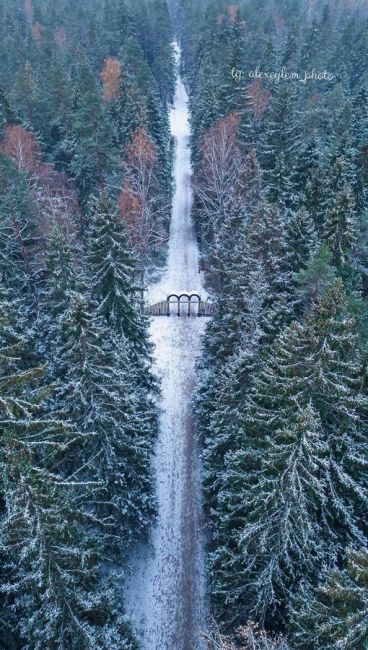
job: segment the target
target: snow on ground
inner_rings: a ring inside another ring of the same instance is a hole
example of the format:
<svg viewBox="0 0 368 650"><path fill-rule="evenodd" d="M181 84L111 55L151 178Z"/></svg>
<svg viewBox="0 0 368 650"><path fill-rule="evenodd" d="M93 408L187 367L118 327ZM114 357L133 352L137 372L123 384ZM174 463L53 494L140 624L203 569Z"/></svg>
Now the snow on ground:
<svg viewBox="0 0 368 650"><path fill-rule="evenodd" d="M202 286L199 270L199 256L197 242L190 213L192 200L192 194L190 182L191 173L189 139L190 131L187 94L184 86L179 76L177 83L174 107L170 112L170 124L171 132L176 140L176 153L174 167L174 176L175 190L173 198L172 214L167 265L166 271L161 281L149 289L147 299L150 304L166 299L168 293L174 288L179 288L183 291L201 291L201 297L205 298L205 292Z"/></svg>
<svg viewBox="0 0 368 650"><path fill-rule="evenodd" d="M200 650L205 616L205 584L203 530L200 496L200 466L194 433L190 402L196 381L195 365L200 351L200 340L204 330L206 319L171 316L152 318L150 333L155 346L156 368L162 379L162 412L154 462L157 477L158 521L152 532L151 546L138 548L131 561L131 576L127 586L128 613L141 641L143 650ZM165 300L172 287L183 287L183 291L197 291L205 298L199 271L198 247L190 214L192 199L190 180L191 173L189 141L188 97L180 76L177 80L175 100L170 116L171 131L176 140L176 154L174 170L175 190L173 201L167 268L161 281L149 290L148 299L150 303ZM177 60L181 53L176 45Z"/></svg>

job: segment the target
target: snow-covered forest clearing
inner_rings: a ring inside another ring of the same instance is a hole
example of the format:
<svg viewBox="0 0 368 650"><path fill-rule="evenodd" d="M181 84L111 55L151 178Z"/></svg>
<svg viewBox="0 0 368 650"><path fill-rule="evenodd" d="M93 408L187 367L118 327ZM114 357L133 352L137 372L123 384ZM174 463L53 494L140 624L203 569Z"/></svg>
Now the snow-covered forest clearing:
<svg viewBox="0 0 368 650"><path fill-rule="evenodd" d="M367 0L0 0L0 650L368 650L368 24Z"/></svg>

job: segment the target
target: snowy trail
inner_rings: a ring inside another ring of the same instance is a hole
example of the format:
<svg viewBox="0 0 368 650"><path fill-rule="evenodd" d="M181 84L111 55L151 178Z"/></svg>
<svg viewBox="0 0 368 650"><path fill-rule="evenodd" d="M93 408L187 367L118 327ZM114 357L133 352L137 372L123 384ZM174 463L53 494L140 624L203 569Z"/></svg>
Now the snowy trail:
<svg viewBox="0 0 368 650"><path fill-rule="evenodd" d="M162 412L156 450L155 465L157 480L158 520L152 533L151 548L139 548L131 563L132 573L127 589L128 612L142 644L143 650L199 650L203 647L200 639L205 615L205 588L201 505L200 500L200 468L194 434L190 402L196 381L195 365L200 351L200 339L207 319L170 316L153 318L150 331L155 348L155 357L157 369L162 379ZM198 291L205 296L198 268L198 248L190 212L192 200L190 180L191 172L189 143L188 98L184 85L178 76L174 104L170 117L171 132L176 141L174 173L175 189L173 200L167 268L161 281L149 290L149 303L164 300L170 290ZM176 46L177 60L181 53Z"/></svg>

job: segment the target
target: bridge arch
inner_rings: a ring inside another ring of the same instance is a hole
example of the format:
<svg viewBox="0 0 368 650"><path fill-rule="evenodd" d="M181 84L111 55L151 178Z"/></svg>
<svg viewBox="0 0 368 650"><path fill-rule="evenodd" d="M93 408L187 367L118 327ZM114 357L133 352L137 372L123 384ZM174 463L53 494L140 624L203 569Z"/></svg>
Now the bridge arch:
<svg viewBox="0 0 368 650"><path fill-rule="evenodd" d="M189 297L188 316L193 315L198 315L200 307L201 301L201 297L199 293L197 292L191 292Z"/></svg>
<svg viewBox="0 0 368 650"><path fill-rule="evenodd" d="M213 315L215 307L212 303L207 300L203 301L198 291L182 292L171 291L167 296L166 300L161 301L152 305L148 305L144 307L144 314L152 316L171 316L171 306L176 305L175 313L179 316L185 313L189 316L208 317Z"/></svg>
<svg viewBox="0 0 368 650"><path fill-rule="evenodd" d="M175 293L169 293L167 297L167 301L170 302L172 298L175 298L178 302L179 298L179 294Z"/></svg>
<svg viewBox="0 0 368 650"><path fill-rule="evenodd" d="M187 306L187 312L188 318L191 314L191 308L192 304L200 305L201 301L201 295L197 292L188 292L184 291L176 292L173 291L167 294L168 311L170 311L170 304L174 303L177 304L177 315L180 316L181 314L181 307L185 305Z"/></svg>

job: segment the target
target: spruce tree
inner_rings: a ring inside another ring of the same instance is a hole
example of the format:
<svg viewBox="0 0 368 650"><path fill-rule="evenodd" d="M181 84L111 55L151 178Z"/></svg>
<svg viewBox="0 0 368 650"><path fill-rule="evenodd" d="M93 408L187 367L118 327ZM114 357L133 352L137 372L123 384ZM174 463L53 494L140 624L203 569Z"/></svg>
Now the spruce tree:
<svg viewBox="0 0 368 650"><path fill-rule="evenodd" d="M351 189L348 185L344 185L336 195L333 206L330 212L327 216L324 227L324 239L328 245L333 255L333 261L338 270L341 271L346 267L351 258L351 255L356 236L356 225L355 218L354 201Z"/></svg>
<svg viewBox="0 0 368 650"><path fill-rule="evenodd" d="M56 225L49 239L46 260L46 284L41 295L40 308L38 319L38 326L43 335L38 339L38 348L41 355L47 360L49 377L53 377L57 353L60 347L62 319L70 305L71 295L77 284L74 252L71 237L62 232L61 228Z"/></svg>
<svg viewBox="0 0 368 650"><path fill-rule="evenodd" d="M27 180L24 174L16 169L13 163L0 154L0 215L1 219L0 230L0 279L17 301L21 296L24 301L24 313L29 309L34 310L36 298L35 291L35 258L34 254L35 248L36 214L31 194Z"/></svg>
<svg viewBox="0 0 368 650"><path fill-rule="evenodd" d="M3 129L6 124L11 123L13 124L17 122L17 119L2 88L0 86L0 138L3 134Z"/></svg>
<svg viewBox="0 0 368 650"><path fill-rule="evenodd" d="M113 604L117 599L117 587L109 586L101 576L102 536L97 538L90 505L94 498L96 480L87 483L71 475L69 457L75 458L75 451L81 443L79 432L62 418L61 413L51 413L48 405L51 390L40 386L39 381L45 370L41 367L25 367L23 357L24 342L15 332L9 308L3 298L1 306L1 376L2 397L0 406L2 497L4 507L0 518L1 534L0 548L4 579L1 592L5 598L4 609L4 638L10 642L9 631L12 627L20 639L21 647L31 650L48 647L96 648L112 645L129 648L135 647L120 607Z"/></svg>
<svg viewBox="0 0 368 650"><path fill-rule="evenodd" d="M96 513L105 519L107 530L117 535L117 549L127 547L131 540L146 532L154 512L150 450L155 434L155 410L146 389L140 385L141 380L130 344L123 336L117 336L101 322L93 307L82 295L76 293L63 319L61 347L58 351L58 378L55 396L55 408L61 410L67 418L72 420L84 436L73 463L73 470L82 478L89 481L97 480L100 485L100 495L96 502Z"/></svg>
<svg viewBox="0 0 368 650"><path fill-rule="evenodd" d="M276 203L283 212L286 213L287 209L294 206L296 202L294 199L292 191L292 182L290 170L290 165L287 164L285 156L282 152L276 157L274 167L271 172L265 174L266 180L266 185L269 189L267 194L268 198L271 203Z"/></svg>
<svg viewBox="0 0 368 650"><path fill-rule="evenodd" d="M298 26L294 21L288 33L282 58L282 65L288 68L294 68L298 62L298 52L300 40L300 35L298 30Z"/></svg>
<svg viewBox="0 0 368 650"><path fill-rule="evenodd" d="M14 95L14 100L17 107L18 114L25 125L32 128L36 131L41 131L42 123L41 119L42 109L41 94L37 76L31 63L27 60L19 70L15 80Z"/></svg>
<svg viewBox="0 0 368 650"><path fill-rule="evenodd" d="M311 257L315 250L317 242L317 237L313 221L305 209L302 209L290 215L286 225L286 235L289 254L289 262L292 272L295 273L306 267Z"/></svg>
<svg viewBox="0 0 368 650"><path fill-rule="evenodd" d="M239 118L239 130L240 140L243 150L247 151L253 143L254 135L251 130L251 117L250 102L247 92L247 80L244 73L243 67L243 63L246 59L245 46L245 33L244 26L241 19L240 10L236 8L236 16L231 19L226 17L227 24L226 45L223 53L222 74L222 78L219 87L218 97L219 107L218 115L224 117L235 112ZM233 71L240 71L242 75L238 79Z"/></svg>
<svg viewBox="0 0 368 650"><path fill-rule="evenodd" d="M109 53L110 56L117 57L121 49L126 42L133 28L131 16L124 0L118 2L115 0L105 0L103 8L103 27L104 51Z"/></svg>
<svg viewBox="0 0 368 650"><path fill-rule="evenodd" d="M295 185L296 192L301 193L305 192L306 187L312 180L318 172L318 170L320 159L320 153L316 139L311 137L298 153L295 170L293 176L293 182Z"/></svg>
<svg viewBox="0 0 368 650"><path fill-rule="evenodd" d="M317 247L305 267L300 269L294 276L294 281L296 288L296 292L297 296L305 307L309 307L324 295L326 291L336 279L336 270L332 263L333 258L330 250L323 244Z"/></svg>
<svg viewBox="0 0 368 650"><path fill-rule="evenodd" d="M225 471L218 481L217 507L214 518L217 529L215 533L216 549L211 557L212 592L217 613L232 628L249 616L278 629L286 618L287 602L297 587L298 578L306 577L315 584L322 564L340 559L344 548L351 544L364 544L365 526L361 516L365 497L364 466L367 458L363 440L366 434L366 399L359 391L359 357L353 319L348 317L348 302L340 280L332 285L303 324L295 323L280 335L255 381L243 406L233 451L225 459Z"/></svg>
<svg viewBox="0 0 368 650"><path fill-rule="evenodd" d="M287 241L287 233L284 219L279 209L275 206L263 201L258 207L252 221L252 231L250 235L251 245L254 256L262 260L265 277L268 287L268 292L265 305L267 313L264 326L265 342L270 343L280 331L284 325L292 320L295 299L292 290L291 271Z"/></svg>
<svg viewBox="0 0 368 650"><path fill-rule="evenodd" d="M296 163L296 156L301 140L300 126L296 107L297 103L297 96L291 85L281 82L275 88L270 106L267 111L267 127L261 140L260 154L260 162L264 172L265 183L270 200L277 200L280 196L280 178L281 168L284 186L291 183L293 169Z"/></svg>
<svg viewBox="0 0 368 650"><path fill-rule="evenodd" d="M368 140L368 118L366 108L368 100L368 89L365 84L357 95L353 102L353 111L351 127L351 144L354 161L355 172L353 176L353 185L357 208L360 211L365 209L368 205L367 201L368 197L367 194L366 181L368 174L367 162L364 153Z"/></svg>
<svg viewBox="0 0 368 650"><path fill-rule="evenodd" d="M211 323L212 343L206 346L207 359L211 360L211 371L206 373L197 395L197 415L200 435L202 439L204 467L204 486L207 507L214 508L226 454L236 446L237 431L246 398L260 365L261 347L265 314L265 301L267 294L267 288L262 267L259 266L248 272L246 282L241 288L242 319L236 319L236 306L239 302L235 302L234 314L229 314L228 318L221 313L216 316L216 322ZM220 325L222 333L224 326L229 335L226 343L221 340L221 334L218 330Z"/></svg>
<svg viewBox="0 0 368 650"><path fill-rule="evenodd" d="M320 166L315 169L306 183L305 188L304 196L302 200L304 206L314 221L315 228L319 236L322 235L327 212L330 210L331 200L330 178L327 171Z"/></svg>
<svg viewBox="0 0 368 650"><path fill-rule="evenodd" d="M241 608L245 606L248 617L277 628L281 617L285 615L285 604L301 579L314 578L323 556L323 543L319 534L319 520L324 509L324 476L327 466L328 446L323 437L321 423L311 404L304 409L297 406L292 414L286 415L282 428L276 430L255 452L250 444L243 445L241 450L229 457L224 477L227 491L221 490L219 497L220 524L215 536L219 542L217 550L211 556L212 575L216 578L213 587L214 598L218 597L222 605L221 592L224 586L230 587L228 598L234 601L232 612L234 618L227 621L232 627L241 621ZM220 617L227 619L226 608L219 610ZM221 545L221 531L227 541L225 545ZM236 494L238 505L238 518L234 517L236 510Z"/></svg>
<svg viewBox="0 0 368 650"><path fill-rule="evenodd" d="M139 306L135 303L134 282L134 273L136 269L136 262L130 249L127 230L121 217L106 192L102 192L99 197L92 200L89 216L89 225L87 233L87 261L91 277L91 285L92 297L96 301L98 313L103 316L107 324L119 335L123 335L141 351L147 348L146 331L145 321L139 312Z"/></svg>
<svg viewBox="0 0 368 650"><path fill-rule="evenodd" d="M71 84L68 78L64 67L61 62L56 59L52 63L48 72L45 111L48 113L46 142L48 151L51 151L52 158L57 167L65 171L70 171L72 140L72 101Z"/></svg>
<svg viewBox="0 0 368 650"><path fill-rule="evenodd" d="M91 650L104 647L136 648L135 643L119 604L121 596L115 582L110 585L100 574L103 548L91 525L91 514L83 510L94 497L89 487L55 476L55 472L32 465L32 458L38 448L40 453L51 445L55 451L56 441L47 430L42 432L45 442L34 435L38 427L22 424L22 434L12 432L13 424L6 426L5 443L9 449L5 459L6 514L2 522L2 551L5 556L5 569L8 580L3 586L8 602L17 618L16 628L22 641L21 648L37 650L47 647ZM65 450L65 443L58 448ZM20 448L14 455L14 447Z"/></svg>
<svg viewBox="0 0 368 650"><path fill-rule="evenodd" d="M325 573L321 583L315 591L301 589L300 593L294 600L290 628L293 647L302 649L309 648L319 650L333 650L337 648L344 650L361 650L368 645L368 628L367 624L368 610L368 563L367 550L349 550L347 558L347 566L343 569L334 569Z"/></svg>
<svg viewBox="0 0 368 650"><path fill-rule="evenodd" d="M154 44L152 48L152 71L157 83L160 96L163 106L172 102L175 88L174 60L171 43L172 39L171 26L167 3L165 0L155 0L149 7L151 15L151 23L154 36Z"/></svg>
<svg viewBox="0 0 368 650"><path fill-rule="evenodd" d="M109 121L107 114L103 110L101 96L93 73L88 63L84 62L79 67L75 95L75 103L73 119L75 141L71 171L78 189L80 199L84 209L91 194L96 194L104 186L109 175L113 173L116 163L114 159L114 144L116 137L113 126Z"/></svg>

